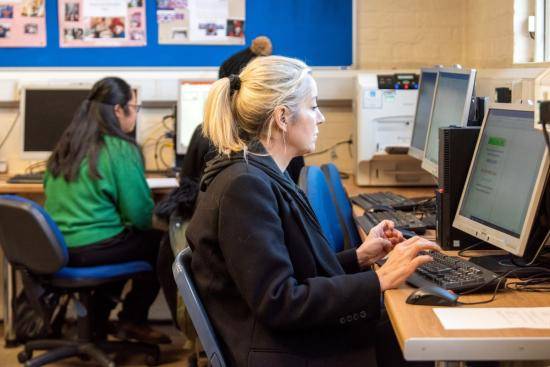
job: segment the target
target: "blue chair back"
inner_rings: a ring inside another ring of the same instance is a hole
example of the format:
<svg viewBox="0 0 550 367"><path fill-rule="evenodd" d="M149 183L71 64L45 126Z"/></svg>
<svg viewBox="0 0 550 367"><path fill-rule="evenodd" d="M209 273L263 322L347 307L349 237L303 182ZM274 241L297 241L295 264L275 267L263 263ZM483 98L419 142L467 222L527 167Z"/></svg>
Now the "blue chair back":
<svg viewBox="0 0 550 367"><path fill-rule="evenodd" d="M177 255L173 267L173 273L179 292L183 299L188 312L205 352L212 367L225 367L226 365L213 328L195 287L194 281L191 272L191 248L187 247Z"/></svg>
<svg viewBox="0 0 550 367"><path fill-rule="evenodd" d="M345 229L345 236L349 241L349 245L352 247L356 247L362 243L354 220L352 207L346 191L342 184L339 172L336 166L332 163L331 163L321 165L321 169L325 175L330 189L333 200L342 219Z"/></svg>
<svg viewBox="0 0 550 367"><path fill-rule="evenodd" d="M339 252L343 250L345 246L345 241L340 222L339 214L331 196L330 190L324 175L320 168L316 166L307 166L302 169L300 177L299 184L300 188L305 192L314 211L320 223L321 227L331 246L334 252Z"/></svg>
<svg viewBox="0 0 550 367"><path fill-rule="evenodd" d="M50 216L41 206L30 200L14 195L0 195L0 244L8 261L13 265L23 267L35 274L54 274L68 263L68 253L66 244L60 230Z"/></svg>

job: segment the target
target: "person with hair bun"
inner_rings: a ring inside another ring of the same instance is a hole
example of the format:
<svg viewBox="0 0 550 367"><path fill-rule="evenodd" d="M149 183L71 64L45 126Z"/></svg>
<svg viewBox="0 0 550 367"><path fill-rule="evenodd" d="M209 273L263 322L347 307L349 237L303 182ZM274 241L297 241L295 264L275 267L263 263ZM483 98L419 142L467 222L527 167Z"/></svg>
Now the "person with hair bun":
<svg viewBox="0 0 550 367"><path fill-rule="evenodd" d="M124 80L110 76L95 83L86 99L81 104L48 161L44 180L45 196L45 208L60 228L68 247L69 257L68 266L81 267L113 264L140 260L149 262L155 270L162 233L152 229L153 200L145 178L144 162L139 148L129 133L134 130L139 109L134 91ZM148 312L159 291L159 283L155 271L141 275L132 281L132 289L125 297L116 330L110 330L120 337L154 343L170 343L170 337L153 329L147 324ZM92 303L95 338L105 338L107 333L107 322L110 312L116 305L114 298L119 297L125 282L97 287L93 294Z"/></svg>
<svg viewBox="0 0 550 367"><path fill-rule="evenodd" d="M405 363L388 320L381 316L381 295L385 290L397 287L419 266L431 260L429 255L417 256L420 250L439 249L436 244L417 237L405 241L391 221L385 221L373 228L360 247L334 254L306 197L284 171L292 158L314 151L318 134L318 126L325 120L317 104L317 87L309 68L299 60L277 56L267 56L252 60L239 74L223 78L214 83L207 98L205 109L204 132L219 153L219 157L209 162L201 179L197 207L185 233L192 250L192 272L202 301L221 341L224 357L230 366L376 366L397 366ZM370 267L373 263L389 253L388 261L374 272Z"/></svg>

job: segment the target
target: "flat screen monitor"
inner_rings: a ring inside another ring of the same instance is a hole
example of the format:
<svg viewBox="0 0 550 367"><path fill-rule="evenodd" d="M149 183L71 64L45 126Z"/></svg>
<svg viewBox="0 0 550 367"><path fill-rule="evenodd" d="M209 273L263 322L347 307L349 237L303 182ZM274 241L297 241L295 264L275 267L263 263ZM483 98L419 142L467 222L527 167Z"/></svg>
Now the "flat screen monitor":
<svg viewBox="0 0 550 367"><path fill-rule="evenodd" d="M548 154L542 132L534 128L534 108L530 106L505 104L495 104L490 107L483 123L453 226L482 240L490 243L516 256L523 256L544 188L548 171Z"/></svg>
<svg viewBox="0 0 550 367"><path fill-rule="evenodd" d="M474 87L476 71L463 69L440 69L437 81L432 111L424 149L424 155L421 167L436 177L438 176L438 168L439 128L453 126L466 126Z"/></svg>
<svg viewBox="0 0 550 367"><path fill-rule="evenodd" d="M197 126L203 122L204 112L204 107L212 82L208 81L180 81L178 94L177 111L176 138L176 154L186 154L191 137Z"/></svg>
<svg viewBox="0 0 550 367"><path fill-rule="evenodd" d="M22 120L22 159L47 159L55 147L64 131L69 125L82 102L88 97L91 86L24 86L21 90L20 108ZM135 132L130 134L135 138Z"/></svg>
<svg viewBox="0 0 550 367"><path fill-rule="evenodd" d="M421 71L419 89L413 125L413 129L411 142L409 150L409 155L418 159L423 160L425 142L432 109L436 83L438 75L438 69L431 69L423 68Z"/></svg>

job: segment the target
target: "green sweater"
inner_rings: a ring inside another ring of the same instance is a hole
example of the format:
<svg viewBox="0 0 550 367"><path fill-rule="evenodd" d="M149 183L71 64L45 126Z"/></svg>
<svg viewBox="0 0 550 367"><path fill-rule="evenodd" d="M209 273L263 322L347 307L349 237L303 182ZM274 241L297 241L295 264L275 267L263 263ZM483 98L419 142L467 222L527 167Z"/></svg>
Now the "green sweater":
<svg viewBox="0 0 550 367"><path fill-rule="evenodd" d="M65 238L69 248L78 247L98 242L115 236L130 226L140 229L151 229L153 202L150 190L146 182L143 164L139 151L131 144L119 138L106 135L104 139L105 143L99 154L98 165L98 171L102 178L93 180L89 175L88 159L83 160L78 177L75 181L68 182L62 176L56 177L46 171L44 182L46 199L44 207L58 225Z"/></svg>

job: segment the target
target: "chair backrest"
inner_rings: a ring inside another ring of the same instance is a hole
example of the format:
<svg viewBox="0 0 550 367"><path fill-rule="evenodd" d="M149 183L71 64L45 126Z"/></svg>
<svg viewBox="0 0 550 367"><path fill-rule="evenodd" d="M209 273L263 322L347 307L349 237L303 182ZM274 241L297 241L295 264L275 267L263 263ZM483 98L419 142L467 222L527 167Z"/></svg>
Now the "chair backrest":
<svg viewBox="0 0 550 367"><path fill-rule="evenodd" d="M191 248L187 247L177 255L173 267L173 272L175 280L188 312L206 354L212 367L225 367L226 365L224 360L213 328L211 324L197 292L191 272Z"/></svg>
<svg viewBox="0 0 550 367"><path fill-rule="evenodd" d="M353 211L346 191L342 183L338 169L333 163L329 163L321 165L321 169L325 175L331 192L332 198L343 221L345 231L344 236L348 239L350 247L356 247L362 243L353 217Z"/></svg>
<svg viewBox="0 0 550 367"><path fill-rule="evenodd" d="M316 166L305 166L300 175L299 186L305 192L314 211L320 223L323 232L327 238L334 252L339 252L343 250L345 246L345 241L337 209L332 199L326 179L320 168Z"/></svg>
<svg viewBox="0 0 550 367"><path fill-rule="evenodd" d="M68 251L63 237L58 227L45 210L33 201L14 195L0 195L0 244L8 261L14 266L25 268L34 274L53 274L66 265L68 260Z"/></svg>

